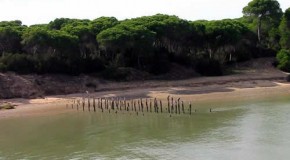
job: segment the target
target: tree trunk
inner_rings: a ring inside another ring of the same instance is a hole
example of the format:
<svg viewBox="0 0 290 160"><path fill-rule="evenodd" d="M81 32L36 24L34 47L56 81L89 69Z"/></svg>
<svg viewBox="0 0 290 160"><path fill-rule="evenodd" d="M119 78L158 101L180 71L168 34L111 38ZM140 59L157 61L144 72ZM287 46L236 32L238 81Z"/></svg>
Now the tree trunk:
<svg viewBox="0 0 290 160"><path fill-rule="evenodd" d="M257 28L258 40L260 44L261 41L261 21L262 17L261 15L258 19L258 30Z"/></svg>

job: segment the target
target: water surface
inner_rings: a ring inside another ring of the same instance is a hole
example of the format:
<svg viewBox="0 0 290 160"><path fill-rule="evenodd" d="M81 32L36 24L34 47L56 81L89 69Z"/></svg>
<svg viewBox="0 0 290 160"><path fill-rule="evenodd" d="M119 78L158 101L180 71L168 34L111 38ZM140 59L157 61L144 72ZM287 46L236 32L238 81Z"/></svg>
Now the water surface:
<svg viewBox="0 0 290 160"><path fill-rule="evenodd" d="M112 114L93 113L77 111L70 113L54 115L12 118L0 120L0 159L95 159L140 159L194 159L199 160L203 159L207 160L216 159L227 160L237 159L258 160L289 159L290 155L290 96L288 97L277 98L248 102L240 102L235 104L223 102L212 104L208 104L198 105L197 112L191 115L174 115L170 118L168 114L147 114L138 116L134 114ZM209 110L212 106L217 106L213 108L214 112L210 113Z"/></svg>

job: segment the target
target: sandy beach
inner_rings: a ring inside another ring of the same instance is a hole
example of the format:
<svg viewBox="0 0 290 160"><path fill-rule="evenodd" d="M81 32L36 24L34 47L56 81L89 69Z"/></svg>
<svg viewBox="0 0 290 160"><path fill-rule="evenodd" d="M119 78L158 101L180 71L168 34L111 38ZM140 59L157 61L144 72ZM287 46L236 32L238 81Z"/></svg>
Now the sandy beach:
<svg viewBox="0 0 290 160"><path fill-rule="evenodd" d="M257 99L262 98L268 98L280 96L285 96L290 95L290 84L285 82L268 80L249 80L251 81L229 82L231 83L208 85L204 86L188 87L168 87L146 88L138 88L125 90L109 91L105 91L87 94L80 93L76 94L53 96L48 96L44 98L38 99L19 99L1 100L3 104L4 101L10 103L17 105L16 109L10 110L4 110L0 111L0 118L43 115L56 114L71 112L74 110L69 110L65 108L65 104L69 101L75 98L80 98L84 96L95 97L126 97L126 99L151 98L155 98L160 99L166 101L167 95L177 98L181 98L185 103L192 102L193 104L226 101L230 102L233 101L248 101Z"/></svg>

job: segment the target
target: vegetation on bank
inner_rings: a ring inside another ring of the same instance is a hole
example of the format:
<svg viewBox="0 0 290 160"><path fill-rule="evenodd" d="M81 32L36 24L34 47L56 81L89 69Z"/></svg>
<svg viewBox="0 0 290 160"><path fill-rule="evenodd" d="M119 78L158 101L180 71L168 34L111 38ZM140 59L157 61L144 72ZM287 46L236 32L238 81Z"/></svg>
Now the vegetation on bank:
<svg viewBox="0 0 290 160"><path fill-rule="evenodd" d="M99 73L110 79L116 79L124 76L128 73L120 73L120 68L132 68L148 72L154 74L162 74L170 71L170 63L177 63L194 69L202 75L222 75L224 66L230 63L248 60L252 58L270 56L277 56L279 63L278 67L283 70L290 71L290 8L283 13L277 0L252 0L243 10L244 17L236 19L228 19L212 21L201 20L197 21L189 21L173 16L160 14L118 21L115 17L101 17L94 20L86 20L62 18L56 19L48 24L44 24L28 26L22 25L21 21L0 22L0 71L14 71L20 73L36 73L40 74L49 73L60 73L76 75L83 73Z"/></svg>
<svg viewBox="0 0 290 160"><path fill-rule="evenodd" d="M3 104L1 105L0 103L0 110L6 110L15 109L15 105L9 104L11 103L5 103L7 104Z"/></svg>

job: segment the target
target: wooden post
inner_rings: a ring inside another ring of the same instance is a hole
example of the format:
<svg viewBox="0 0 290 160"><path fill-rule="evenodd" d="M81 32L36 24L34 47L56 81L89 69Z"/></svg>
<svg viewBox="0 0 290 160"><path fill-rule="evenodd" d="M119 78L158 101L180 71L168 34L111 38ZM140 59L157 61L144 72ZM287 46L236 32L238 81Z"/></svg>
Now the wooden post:
<svg viewBox="0 0 290 160"><path fill-rule="evenodd" d="M90 113L90 100L88 96L88 109Z"/></svg>
<svg viewBox="0 0 290 160"><path fill-rule="evenodd" d="M152 112L152 100L150 98L150 112Z"/></svg>
<svg viewBox="0 0 290 160"><path fill-rule="evenodd" d="M170 113L170 96L167 97L168 107L168 113Z"/></svg>
<svg viewBox="0 0 290 160"><path fill-rule="evenodd" d="M174 109L173 96L171 99L171 113L173 113Z"/></svg>
<svg viewBox="0 0 290 160"><path fill-rule="evenodd" d="M161 114L163 112L162 109L162 101L160 99L160 108Z"/></svg>
<svg viewBox="0 0 290 160"><path fill-rule="evenodd" d="M177 115L177 101L175 101L175 112Z"/></svg>
<svg viewBox="0 0 290 160"><path fill-rule="evenodd" d="M120 101L119 106L120 111L122 111L122 104L123 106L122 102L123 103L120 99L119 103Z"/></svg>
<svg viewBox="0 0 290 160"><path fill-rule="evenodd" d="M82 104L83 110L84 112L85 104L85 99L83 97Z"/></svg>
<svg viewBox="0 0 290 160"><path fill-rule="evenodd" d="M148 100L146 99L145 105L146 103L146 107L147 113L149 111L148 104Z"/></svg>
<svg viewBox="0 0 290 160"><path fill-rule="evenodd" d="M154 110L157 114L158 113L157 106L157 100L158 99L154 98Z"/></svg>
<svg viewBox="0 0 290 160"><path fill-rule="evenodd" d="M119 99L117 97L116 104L116 109L119 110Z"/></svg>
<svg viewBox="0 0 290 160"><path fill-rule="evenodd" d="M180 115L180 98L178 98L178 112Z"/></svg>
<svg viewBox="0 0 290 160"><path fill-rule="evenodd" d="M191 107L191 102L189 102L189 112L191 116L192 105Z"/></svg>
<svg viewBox="0 0 290 160"><path fill-rule="evenodd" d="M182 103L182 109L184 115L185 113L184 106L184 102L182 100L181 105Z"/></svg>
<svg viewBox="0 0 290 160"><path fill-rule="evenodd" d="M96 105L95 98L93 98L93 104L94 112L96 112Z"/></svg>
<svg viewBox="0 0 290 160"><path fill-rule="evenodd" d="M143 113L143 108L144 108L142 99L142 97L140 101L141 106L141 110Z"/></svg>
<svg viewBox="0 0 290 160"><path fill-rule="evenodd" d="M115 100L112 100L112 104L111 105L113 111L115 108L114 104L115 106L114 101Z"/></svg>
<svg viewBox="0 0 290 160"><path fill-rule="evenodd" d="M107 101L105 97L104 100L104 109L107 109Z"/></svg>

